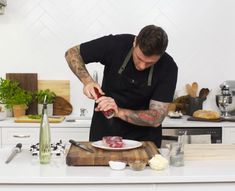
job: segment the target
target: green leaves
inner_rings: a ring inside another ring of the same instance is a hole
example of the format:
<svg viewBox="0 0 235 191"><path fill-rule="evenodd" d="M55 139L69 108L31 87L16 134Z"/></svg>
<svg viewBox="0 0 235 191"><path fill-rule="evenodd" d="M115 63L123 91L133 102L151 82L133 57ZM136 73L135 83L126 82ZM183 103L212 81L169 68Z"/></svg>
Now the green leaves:
<svg viewBox="0 0 235 191"><path fill-rule="evenodd" d="M6 79L0 78L0 103L5 104L6 106L6 108L10 108L14 105L23 104L27 105L32 102L33 98L33 93L29 91L23 90L23 89L19 87L19 83L15 81L13 81Z"/></svg>
<svg viewBox="0 0 235 191"><path fill-rule="evenodd" d="M38 101L38 103L43 104L45 95L47 95L47 103L49 104L53 103L54 99L55 99L56 95L54 92L48 89L44 90L41 90L36 93L36 98Z"/></svg>

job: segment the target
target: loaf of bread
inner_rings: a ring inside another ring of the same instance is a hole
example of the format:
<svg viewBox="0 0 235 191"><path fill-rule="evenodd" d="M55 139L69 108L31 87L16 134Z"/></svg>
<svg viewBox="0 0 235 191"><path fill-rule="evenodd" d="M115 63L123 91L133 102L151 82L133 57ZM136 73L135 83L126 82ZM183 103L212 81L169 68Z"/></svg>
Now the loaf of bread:
<svg viewBox="0 0 235 191"><path fill-rule="evenodd" d="M218 119L220 118L220 114L219 113L215 111L205 110L198 110L193 113L193 117L197 118L210 119Z"/></svg>

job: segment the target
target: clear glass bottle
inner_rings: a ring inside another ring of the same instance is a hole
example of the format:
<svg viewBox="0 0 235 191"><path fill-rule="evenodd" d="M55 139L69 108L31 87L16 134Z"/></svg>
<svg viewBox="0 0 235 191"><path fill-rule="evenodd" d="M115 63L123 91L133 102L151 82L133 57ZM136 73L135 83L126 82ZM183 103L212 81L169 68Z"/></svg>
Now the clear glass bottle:
<svg viewBox="0 0 235 191"><path fill-rule="evenodd" d="M46 98L45 97L42 112L42 116L40 125L40 129L39 146L39 155L40 163L42 164L46 164L50 163L51 157L51 141L50 128L47 111L47 104L45 101Z"/></svg>

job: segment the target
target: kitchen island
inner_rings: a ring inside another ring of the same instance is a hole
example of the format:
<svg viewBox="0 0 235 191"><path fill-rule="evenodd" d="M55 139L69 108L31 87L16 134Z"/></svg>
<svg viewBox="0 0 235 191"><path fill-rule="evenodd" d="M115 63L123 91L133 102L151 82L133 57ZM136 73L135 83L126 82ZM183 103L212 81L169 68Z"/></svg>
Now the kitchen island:
<svg viewBox="0 0 235 191"><path fill-rule="evenodd" d="M26 149L22 149L22 152L17 155L9 164L5 164L5 161L11 151L11 147L7 147L0 149L0 190L8 191L9 190L16 191L23 190L40 190L48 188L58 191L67 190L88 190L103 191L110 190L114 191L119 190L137 191L141 190L150 191L156 191L175 190L179 191L186 190L211 190L215 191L223 189L224 190L234 190L235 186L235 160L195 161L185 161L185 166L181 167L173 167L171 166L162 171L157 171L153 170L148 167L142 171L134 171L127 167L123 170L118 171L112 170L107 166L95 167L91 166L87 167L74 167L65 165L65 156L57 157L53 157L51 163L47 165L40 165L39 161L37 156L32 156L30 152Z"/></svg>

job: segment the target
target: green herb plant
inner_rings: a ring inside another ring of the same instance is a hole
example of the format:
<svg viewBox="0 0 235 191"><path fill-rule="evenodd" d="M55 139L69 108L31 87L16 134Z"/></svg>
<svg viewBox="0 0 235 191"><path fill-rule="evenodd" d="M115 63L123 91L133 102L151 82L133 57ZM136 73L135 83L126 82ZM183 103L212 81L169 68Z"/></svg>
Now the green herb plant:
<svg viewBox="0 0 235 191"><path fill-rule="evenodd" d="M43 104L44 103L44 99L46 95L47 96L46 101L48 104L54 103L53 102L56 96L56 94L52 91L48 89L44 89L46 90L41 90L36 93L36 98L39 104Z"/></svg>
<svg viewBox="0 0 235 191"><path fill-rule="evenodd" d="M19 87L19 83L15 81L13 81L6 79L0 78L0 103L5 104L6 109L7 108L11 108L14 105L20 105L22 104L27 105L32 102L33 97L32 92L24 90L23 89Z"/></svg>

